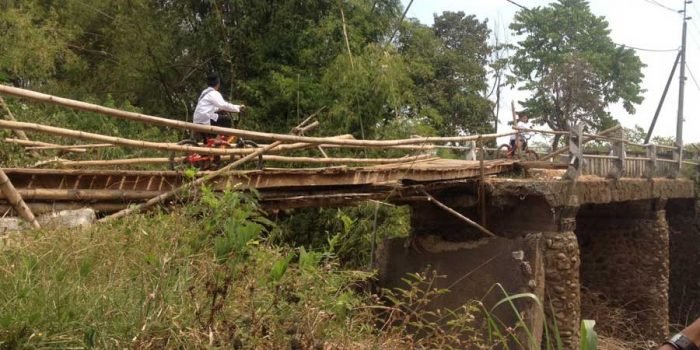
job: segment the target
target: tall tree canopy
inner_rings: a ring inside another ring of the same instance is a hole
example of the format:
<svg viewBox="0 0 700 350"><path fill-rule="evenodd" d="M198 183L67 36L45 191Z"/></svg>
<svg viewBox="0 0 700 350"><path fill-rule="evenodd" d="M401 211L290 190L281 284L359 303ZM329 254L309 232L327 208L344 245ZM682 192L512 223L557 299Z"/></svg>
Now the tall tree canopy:
<svg viewBox="0 0 700 350"><path fill-rule="evenodd" d="M302 0L268 1L246 0L124 0L24 0L0 2L0 31L7 34L0 37L0 81L28 88L178 119L189 118L207 73L216 72L223 76L223 96L251 107L242 126L253 129L284 132L306 115L326 106L321 118L325 134L352 133L357 137L373 138L414 132L449 135L490 131L489 115L492 104L484 97L486 72L484 66L491 49L488 44L489 31L485 22L461 12L447 12L435 17L435 25L428 26L402 18L403 9L400 0ZM85 126L85 114L50 114L49 121L80 129ZM97 131L130 135L127 125L100 120ZM36 109L37 118L48 114ZM388 41L398 27L399 35ZM33 111L19 113L20 119Z"/></svg>
<svg viewBox="0 0 700 350"><path fill-rule="evenodd" d="M445 12L434 17L434 25L430 27L414 22L407 24L399 44L399 49L409 62L419 98L418 108L415 113L428 116L434 126L443 133L480 133L492 131L491 109L493 104L483 96L487 88L485 67L492 48L487 44L490 33L486 21L481 21L472 15L467 15L463 12Z"/></svg>
<svg viewBox="0 0 700 350"><path fill-rule="evenodd" d="M531 91L532 95L522 103L536 122L548 125L551 129L568 130L574 123L583 122L591 129L600 129L609 126L613 120L607 109L608 105L620 102L629 113L635 113L635 105L643 101L641 85L643 75L641 71L644 65L632 49L618 46L611 40L607 21L602 17L593 14L586 0L560 0L546 7L538 7L530 10L524 9L517 13L510 27L522 39L512 60L514 78L522 84L522 89Z"/></svg>

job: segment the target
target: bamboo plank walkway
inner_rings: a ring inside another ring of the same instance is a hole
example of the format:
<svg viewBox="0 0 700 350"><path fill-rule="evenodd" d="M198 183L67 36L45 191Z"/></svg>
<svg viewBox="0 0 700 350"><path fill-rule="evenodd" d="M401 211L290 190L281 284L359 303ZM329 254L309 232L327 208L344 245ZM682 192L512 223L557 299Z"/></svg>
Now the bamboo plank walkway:
<svg viewBox="0 0 700 350"><path fill-rule="evenodd" d="M281 169L277 168L234 172L213 182L212 187L219 190L236 186L244 188L254 188L261 192L263 199L276 203L275 207L281 209L312 205L309 200L340 204L354 201L380 198L403 187L409 189L414 185L476 178L480 177L480 165L478 161L439 159L429 159L412 162L362 167L338 167ZM181 173L170 171L142 171L5 168L5 172L25 201L31 206L46 208L76 207L82 204L113 209L133 203L139 203L182 185L186 180ZM484 162L484 175L493 175L511 171L516 162L507 160L496 160ZM0 193L0 210L7 206L7 199Z"/></svg>

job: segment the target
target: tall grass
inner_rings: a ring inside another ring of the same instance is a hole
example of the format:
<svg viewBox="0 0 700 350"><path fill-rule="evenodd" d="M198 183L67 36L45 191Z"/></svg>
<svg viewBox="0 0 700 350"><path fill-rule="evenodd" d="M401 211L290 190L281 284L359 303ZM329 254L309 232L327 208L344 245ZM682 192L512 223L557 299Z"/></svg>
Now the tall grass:
<svg viewBox="0 0 700 350"><path fill-rule="evenodd" d="M332 251L311 251L271 245L267 238L276 230L259 209L254 198L239 192L216 194L205 190L199 203L172 212L144 215L79 231L41 231L3 237L0 242L0 348L142 348L326 349L425 348L462 348L465 341L458 336L469 327L471 309L460 313L451 331L445 331L429 321L428 312L423 309L434 292L425 278L417 280L406 290L395 294L396 305L369 291L370 273L341 269ZM433 333L433 337L417 340L408 329L418 326Z"/></svg>
<svg viewBox="0 0 700 350"><path fill-rule="evenodd" d="M496 307L515 307L514 301L531 295L506 296L500 304L488 309L474 300L455 310L431 308L432 300L448 291L436 288L435 274L417 274L406 277L406 289L371 293L372 273L340 268L332 243L327 250L313 251L273 245L268 240L278 230L261 212L254 197L240 192L217 194L204 190L199 202L173 212L137 216L114 223L77 231L39 231L0 238L0 349L78 348L137 349L181 348L288 349L489 349L509 344L517 333L490 318L491 328L482 328L478 320L488 318ZM528 333L523 348L532 344L534 335Z"/></svg>

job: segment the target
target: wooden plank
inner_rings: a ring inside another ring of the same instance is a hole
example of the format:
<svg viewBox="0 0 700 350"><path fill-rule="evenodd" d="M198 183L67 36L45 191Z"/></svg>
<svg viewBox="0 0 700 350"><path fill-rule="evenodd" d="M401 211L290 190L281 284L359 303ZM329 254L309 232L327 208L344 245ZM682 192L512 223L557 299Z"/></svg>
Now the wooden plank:
<svg viewBox="0 0 700 350"><path fill-rule="evenodd" d="M303 169L257 170L234 172L226 176L220 181L213 182L215 187L224 188L226 182L257 188L335 186L381 183L401 181L426 182L473 178L479 176L478 162L461 161L457 163L442 164L438 163L418 165L399 164L392 167L334 168L324 168L311 170ZM86 181L79 182L79 189L109 189L115 178L121 179L126 176L135 178L149 176L149 183L142 182L135 187L139 190L150 190L152 184L159 183L158 190L162 190L166 182L175 187L183 181L182 174L175 172L102 171L87 170L83 172L63 169L7 169L6 174L21 187L25 187L31 176L35 177L33 187L42 188L54 188L57 179L66 176L94 176L89 186ZM514 162L498 162L494 164L487 162L484 167L485 175L492 175L512 170ZM202 172L201 177L209 172Z"/></svg>

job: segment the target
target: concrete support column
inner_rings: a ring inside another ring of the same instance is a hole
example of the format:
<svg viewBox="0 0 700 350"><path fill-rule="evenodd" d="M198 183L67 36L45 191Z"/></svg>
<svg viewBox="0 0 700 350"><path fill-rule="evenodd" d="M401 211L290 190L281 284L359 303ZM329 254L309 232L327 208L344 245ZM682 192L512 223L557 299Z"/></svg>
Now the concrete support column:
<svg viewBox="0 0 700 350"><path fill-rule="evenodd" d="M566 349L574 349L579 347L580 338L579 336L581 316L580 309L580 256L577 238L574 232L576 226L577 196L568 196L569 202L567 206L553 207L542 197L533 196L501 197L495 202L499 205L493 207L490 219L496 226L492 228L497 232L516 237L540 232L544 240L545 296L542 301L550 334L554 334L555 329L559 331L558 335ZM550 343L555 347L556 339L549 339ZM499 218L509 218L504 220Z"/></svg>
<svg viewBox="0 0 700 350"><path fill-rule="evenodd" d="M668 335L668 304L669 260L668 256L669 234L664 207L666 201L658 200L648 200L581 207L577 220L577 234L579 238L582 259L581 278L585 292L600 294L609 306L624 309L630 326L648 338L661 340ZM623 339L625 334L619 334Z"/></svg>

